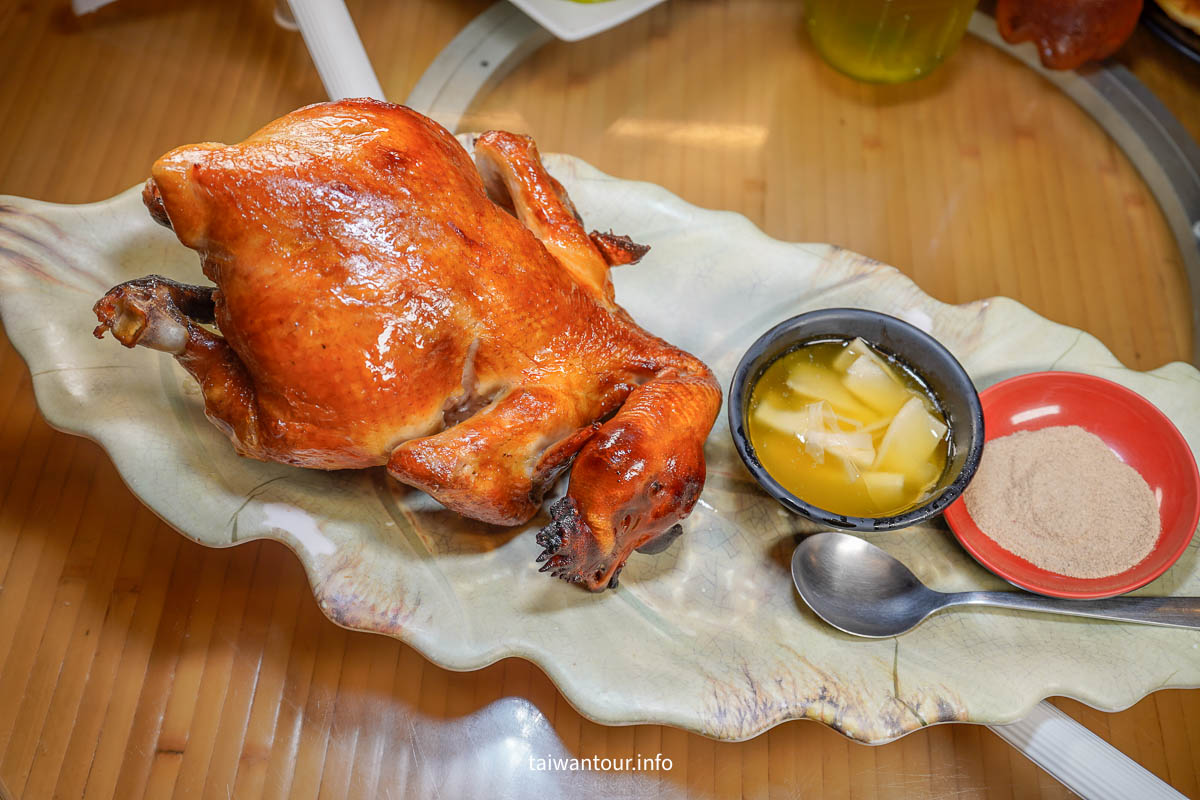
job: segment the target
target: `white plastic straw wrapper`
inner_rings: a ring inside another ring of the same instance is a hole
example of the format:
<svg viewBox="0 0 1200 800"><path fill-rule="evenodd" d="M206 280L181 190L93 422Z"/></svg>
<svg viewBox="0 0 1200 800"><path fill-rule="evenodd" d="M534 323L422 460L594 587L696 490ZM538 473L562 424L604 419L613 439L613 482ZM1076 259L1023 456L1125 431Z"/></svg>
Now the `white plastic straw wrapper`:
<svg viewBox="0 0 1200 800"><path fill-rule="evenodd" d="M1186 800L1183 795L1049 703L1043 701L1020 721L1007 725L990 726L990 729L1085 800Z"/></svg>
<svg viewBox="0 0 1200 800"><path fill-rule="evenodd" d="M386 99L352 20L343 0L289 0L291 10L330 99L335 100L350 97L371 97L382 100Z"/></svg>

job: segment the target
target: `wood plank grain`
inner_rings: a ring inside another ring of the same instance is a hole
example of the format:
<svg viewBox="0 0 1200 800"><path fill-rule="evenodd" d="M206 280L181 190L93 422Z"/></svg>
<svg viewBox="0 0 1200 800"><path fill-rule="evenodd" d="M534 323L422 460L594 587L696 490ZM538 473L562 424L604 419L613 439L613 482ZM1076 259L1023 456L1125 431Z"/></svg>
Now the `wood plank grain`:
<svg viewBox="0 0 1200 800"><path fill-rule="evenodd" d="M279 574L270 614L265 617L267 628L264 636L246 641L247 648L253 648L259 659L249 714L242 734L242 743L234 761L236 771L232 787L233 797L258 798L264 794L268 763L276 737L276 730L284 703L284 690L288 667L288 656L297 631L299 614L306 584L299 572L299 566L282 545L263 543L260 547L274 551L269 563ZM231 732L237 734L236 725Z"/></svg>
<svg viewBox="0 0 1200 800"><path fill-rule="evenodd" d="M129 517L131 528L129 541L112 585L110 599L95 604L107 614L99 628L96 654L87 676L78 712L72 726L61 738L65 749L57 770L47 768L44 780L47 791L42 791L42 783L31 777L30 796L82 797L90 770L96 755L106 717L115 702L120 703L117 682L125 673L122 668L135 673L126 657L126 638L133 630L143 576L154 570L154 561L164 560L165 553L174 549L175 544L165 537L156 540L151 534L161 523L146 509L138 506ZM106 698L90 702L89 698Z"/></svg>
<svg viewBox="0 0 1200 800"><path fill-rule="evenodd" d="M148 678L161 676L152 667L157 660L155 633L159 625L168 590L185 591L186 583L172 581L178 554L183 547L182 541L155 518L149 534L154 540L146 571L129 584L126 591L135 597L132 619L123 633L126 637L112 688L99 686L93 697L98 706L107 701L98 739L94 741L84 738L78 729L73 734L79 741L80 760L68 762L69 769L60 776L59 785L78 789L74 793L67 791L62 796L100 798L116 796L125 754L131 751L133 756L145 758L146 751L137 749L139 742L133 735L139 697L152 694L157 684Z"/></svg>
<svg viewBox="0 0 1200 800"><path fill-rule="evenodd" d="M320 632L329 627L316 610L311 594L303 591L308 585L304 582L299 599L299 616L287 661L282 698L275 725L264 782L263 797L276 798L287 797L292 785L301 738L307 723L304 713L306 700L312 684L318 649Z"/></svg>

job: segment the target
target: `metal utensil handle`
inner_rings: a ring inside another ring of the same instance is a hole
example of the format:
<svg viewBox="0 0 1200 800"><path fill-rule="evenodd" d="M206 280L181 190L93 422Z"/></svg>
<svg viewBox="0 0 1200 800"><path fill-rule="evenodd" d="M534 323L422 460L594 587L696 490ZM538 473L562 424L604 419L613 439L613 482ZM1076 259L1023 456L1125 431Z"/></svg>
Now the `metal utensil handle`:
<svg viewBox="0 0 1200 800"><path fill-rule="evenodd" d="M1200 597L1124 597L1096 600L1073 600L1047 597L1019 592L974 591L949 595L952 605L988 605L1006 608L1168 626L1200 629Z"/></svg>

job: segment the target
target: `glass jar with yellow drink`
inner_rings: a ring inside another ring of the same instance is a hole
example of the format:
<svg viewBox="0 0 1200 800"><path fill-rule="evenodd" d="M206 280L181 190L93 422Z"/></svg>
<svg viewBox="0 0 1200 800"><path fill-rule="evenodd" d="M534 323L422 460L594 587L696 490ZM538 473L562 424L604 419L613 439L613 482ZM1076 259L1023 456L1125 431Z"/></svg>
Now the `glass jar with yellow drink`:
<svg viewBox="0 0 1200 800"><path fill-rule="evenodd" d="M976 4L976 0L805 0L805 19L811 41L824 60L847 75L865 81L895 83L919 78L929 73L952 53L962 38Z"/></svg>

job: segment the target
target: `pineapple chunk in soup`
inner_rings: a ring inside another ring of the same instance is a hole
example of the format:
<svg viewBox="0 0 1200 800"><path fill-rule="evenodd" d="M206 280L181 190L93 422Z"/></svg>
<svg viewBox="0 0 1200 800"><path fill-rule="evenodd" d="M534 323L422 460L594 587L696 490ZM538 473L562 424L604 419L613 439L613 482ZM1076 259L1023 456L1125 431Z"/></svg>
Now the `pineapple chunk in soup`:
<svg viewBox="0 0 1200 800"><path fill-rule="evenodd" d="M748 415L748 435L761 464L784 488L811 504L835 514L873 518L901 514L928 499L944 469L949 453L948 428L933 395L912 372L859 338L818 340L801 344L769 365L752 389Z"/></svg>

